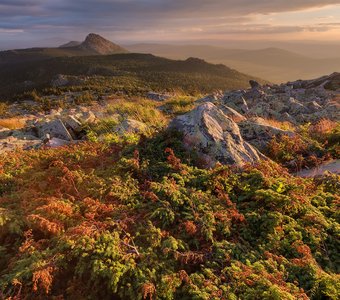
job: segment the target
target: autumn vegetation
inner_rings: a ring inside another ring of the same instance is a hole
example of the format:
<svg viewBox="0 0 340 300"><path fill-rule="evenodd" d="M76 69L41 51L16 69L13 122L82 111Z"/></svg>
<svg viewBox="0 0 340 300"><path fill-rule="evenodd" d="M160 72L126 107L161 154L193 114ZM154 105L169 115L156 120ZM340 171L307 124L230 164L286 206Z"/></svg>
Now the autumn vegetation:
<svg viewBox="0 0 340 300"><path fill-rule="evenodd" d="M274 162L264 162L254 166L246 166L243 170L219 165L209 170L200 168L198 156L183 149L179 133L156 131L148 137L112 139L89 142L62 148L8 153L0 159L0 299L242 299L339 299L339 197L340 193L339 176L329 175L315 179L305 179L292 176L283 168ZM110 109L138 115L145 123L150 118L130 103ZM97 128L88 129L93 136L106 128L97 123Z"/></svg>

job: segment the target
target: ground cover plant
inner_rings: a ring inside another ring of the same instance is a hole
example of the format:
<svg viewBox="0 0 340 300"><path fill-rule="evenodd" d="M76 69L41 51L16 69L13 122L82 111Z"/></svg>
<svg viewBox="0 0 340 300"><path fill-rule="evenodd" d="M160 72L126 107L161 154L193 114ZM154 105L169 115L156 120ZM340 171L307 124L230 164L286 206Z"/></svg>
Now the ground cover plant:
<svg viewBox="0 0 340 300"><path fill-rule="evenodd" d="M316 179L295 178L274 162L265 162L242 170L219 165L210 170L198 168L194 153L188 153L182 148L181 137L176 133L158 133L152 137L111 142L88 142L73 146L54 149L6 153L0 162L0 299L7 299L339 299L339 278L339 176L331 175Z"/></svg>

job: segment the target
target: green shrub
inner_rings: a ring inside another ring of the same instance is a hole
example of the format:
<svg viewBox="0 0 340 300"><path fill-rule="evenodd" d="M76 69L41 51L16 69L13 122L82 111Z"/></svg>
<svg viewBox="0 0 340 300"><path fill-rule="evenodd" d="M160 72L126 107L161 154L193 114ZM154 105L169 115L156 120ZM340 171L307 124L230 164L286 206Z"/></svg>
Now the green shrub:
<svg viewBox="0 0 340 300"><path fill-rule="evenodd" d="M151 138L143 137L138 144L120 140L113 143L89 142L57 149L8 153L0 162L0 185L4 187L0 192L0 288L3 298L51 299L55 297L74 299L312 299L338 299L338 239L339 229L337 204L339 175L313 180L293 177L273 162L265 162L239 170L225 166L218 166L210 170L195 168L187 158L185 163L180 157L187 157L179 136L163 133Z"/></svg>

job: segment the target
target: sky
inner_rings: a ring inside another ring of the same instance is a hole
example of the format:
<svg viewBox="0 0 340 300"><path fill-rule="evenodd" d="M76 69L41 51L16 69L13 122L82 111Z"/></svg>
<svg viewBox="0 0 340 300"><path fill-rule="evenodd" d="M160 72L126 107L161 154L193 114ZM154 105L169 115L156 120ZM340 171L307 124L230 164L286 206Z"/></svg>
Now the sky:
<svg viewBox="0 0 340 300"><path fill-rule="evenodd" d="M113 41L122 43L145 42L163 42L174 41L191 42L205 40L223 41L242 40L305 41L340 42L340 0L0 0L0 49L18 48L35 46L51 46L59 42L65 42L71 40L83 40L88 33L93 32L100 34Z"/></svg>

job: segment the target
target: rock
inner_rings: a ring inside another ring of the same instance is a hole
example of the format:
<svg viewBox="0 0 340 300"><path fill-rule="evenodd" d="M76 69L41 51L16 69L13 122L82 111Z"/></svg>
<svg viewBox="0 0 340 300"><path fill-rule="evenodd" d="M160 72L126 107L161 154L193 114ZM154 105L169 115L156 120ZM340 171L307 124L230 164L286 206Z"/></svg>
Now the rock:
<svg viewBox="0 0 340 300"><path fill-rule="evenodd" d="M10 136L12 131L9 129L4 127L0 127L0 139L5 138L9 136Z"/></svg>
<svg viewBox="0 0 340 300"><path fill-rule="evenodd" d="M143 132L147 129L147 125L144 123L131 119L126 119L114 128L114 132L115 131L120 134L133 133L139 133Z"/></svg>
<svg viewBox="0 0 340 300"><path fill-rule="evenodd" d="M249 108L248 114L251 115L255 116L259 116L267 118L269 117L269 113L268 112L270 108L268 103L264 102L258 102L257 104L250 109Z"/></svg>
<svg viewBox="0 0 340 300"><path fill-rule="evenodd" d="M172 97L168 94L164 94L152 92L150 92L147 94L147 98L151 100L160 101L164 101Z"/></svg>
<svg viewBox="0 0 340 300"><path fill-rule="evenodd" d="M206 103L199 106L190 112L174 119L169 125L169 129L174 129L183 133L185 146L190 149L196 149L199 154L205 154L210 158L209 167L213 166L218 161L224 164L229 164L238 166L242 166L246 163L254 163L261 159L265 158L260 152L243 140L238 127L236 123L224 114L222 110L218 108L212 103Z"/></svg>
<svg viewBox="0 0 340 300"><path fill-rule="evenodd" d="M52 80L51 82L51 86L56 87L60 87L65 86L69 84L69 79L68 81L67 76L61 74L57 74Z"/></svg>
<svg viewBox="0 0 340 300"><path fill-rule="evenodd" d="M53 137L69 141L73 140L73 139L70 133L65 126L61 120L57 119L46 123L43 123L36 125L37 130L40 138L44 138L48 133L52 139Z"/></svg>
<svg viewBox="0 0 340 300"><path fill-rule="evenodd" d="M63 119L63 121L66 127L71 129L74 133L78 133L81 132L82 128L82 124L78 119L73 116L71 116L69 115Z"/></svg>
<svg viewBox="0 0 340 300"><path fill-rule="evenodd" d="M261 86L258 82L254 80L250 80L249 83L252 89L253 87L253 89L256 88L260 88Z"/></svg>
<svg viewBox="0 0 340 300"><path fill-rule="evenodd" d="M296 125L296 120L287 112L286 112L282 115L281 120L283 121L287 121L295 125Z"/></svg>
<svg viewBox="0 0 340 300"><path fill-rule="evenodd" d="M236 110L236 111L244 113L247 113L249 109L248 104L244 97L243 97L245 93L244 91L236 91L229 93L225 94L223 98L221 99L221 103Z"/></svg>
<svg viewBox="0 0 340 300"><path fill-rule="evenodd" d="M287 107L285 103L282 99L278 98L272 98L270 102L270 108L278 113L289 110L288 109L288 105Z"/></svg>
<svg viewBox="0 0 340 300"><path fill-rule="evenodd" d="M8 137L0 140L0 154L18 149L19 150L26 150L38 148L42 145L42 141L40 140L29 140L19 139L15 137L11 136Z"/></svg>
<svg viewBox="0 0 340 300"><path fill-rule="evenodd" d="M323 118L329 118L335 121L339 119L340 79L340 74L339 72L313 80L300 80L279 85L262 86L254 81L250 82L251 88L246 91L242 90L227 92L225 94L220 102L247 116L258 116L266 118L275 118L279 120L288 120L295 123L314 122ZM332 108L328 108L329 104Z"/></svg>
<svg viewBox="0 0 340 300"><path fill-rule="evenodd" d="M249 111L249 108L246 100L242 97L242 103L240 107L243 112L246 113Z"/></svg>
<svg viewBox="0 0 340 300"><path fill-rule="evenodd" d="M33 134L30 130L26 128L22 129L15 130L15 129L0 128L0 140L3 139L10 137L13 137L19 140L36 140L39 138Z"/></svg>
<svg viewBox="0 0 340 300"><path fill-rule="evenodd" d="M244 97L246 101L256 102L257 101L260 99L264 100L265 99L261 99L266 95L264 91L263 91L258 88L252 88L252 89L247 91L244 95L243 97Z"/></svg>
<svg viewBox="0 0 340 300"><path fill-rule="evenodd" d="M219 106L219 107L223 112L223 113L235 122L238 123L242 121L246 120L246 117L239 113L235 110L234 109L224 105Z"/></svg>
<svg viewBox="0 0 340 300"><path fill-rule="evenodd" d="M292 115L297 115L309 113L311 112L301 103L295 99L291 97L288 102L289 104L289 113Z"/></svg>
<svg viewBox="0 0 340 300"><path fill-rule="evenodd" d="M313 101L309 103L308 102L307 106L309 110L313 112L318 112L316 111L322 110L322 106L321 106L315 101Z"/></svg>
<svg viewBox="0 0 340 300"><path fill-rule="evenodd" d="M70 143L70 141L67 141L62 139L56 138L55 137L50 139L46 142L45 146L49 148L57 148L63 146L69 145Z"/></svg>
<svg viewBox="0 0 340 300"><path fill-rule="evenodd" d="M49 115L53 117L58 117L62 115L60 114L64 111L63 110L62 108L58 108L56 109L52 109L50 110Z"/></svg>
<svg viewBox="0 0 340 300"><path fill-rule="evenodd" d="M201 98L195 101L195 102L201 104L199 103L203 103L210 102L214 103L219 99L214 95L208 95L208 96Z"/></svg>
<svg viewBox="0 0 340 300"><path fill-rule="evenodd" d="M240 130L241 134L244 139L252 145L256 147L260 150L264 150L267 145L272 139L275 136L283 135L294 136L295 134L294 132L285 130L269 125L264 119L260 118L251 118L251 119L238 123Z"/></svg>
<svg viewBox="0 0 340 300"><path fill-rule="evenodd" d="M11 136L12 136L18 139L25 140L36 140L39 138L31 133L32 132L28 132L21 130L13 130L11 134Z"/></svg>
<svg viewBox="0 0 340 300"><path fill-rule="evenodd" d="M79 118L82 123L95 123L97 121L97 117L96 116L93 112L89 110L90 111L82 112L83 113L79 114Z"/></svg>

